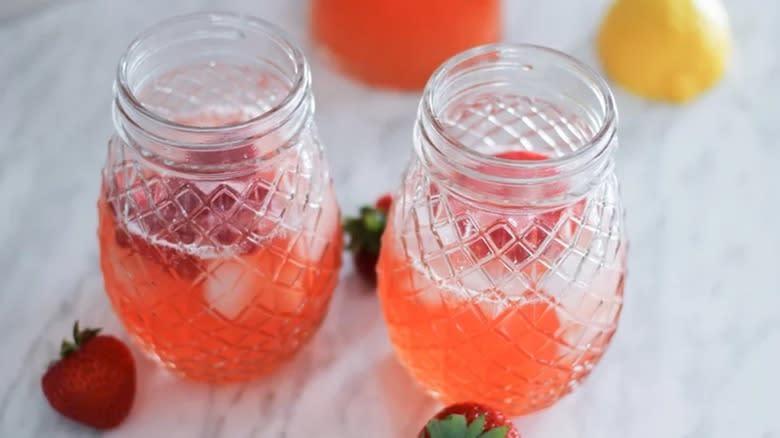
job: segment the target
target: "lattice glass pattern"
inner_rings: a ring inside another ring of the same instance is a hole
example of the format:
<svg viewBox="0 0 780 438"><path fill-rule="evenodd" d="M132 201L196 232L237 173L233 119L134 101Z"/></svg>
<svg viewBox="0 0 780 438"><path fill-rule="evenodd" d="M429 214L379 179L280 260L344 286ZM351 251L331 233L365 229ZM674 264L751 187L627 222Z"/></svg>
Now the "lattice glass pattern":
<svg viewBox="0 0 780 438"><path fill-rule="evenodd" d="M155 113L169 120L187 125L205 127L213 127L247 120L269 111L281 102L289 94L290 84L280 76L269 72L267 68L223 62L210 62L185 66L169 71L142 84L137 93L142 104Z"/></svg>
<svg viewBox="0 0 780 438"><path fill-rule="evenodd" d="M623 214L615 175L609 175L584 198L563 206L545 210L523 208L493 211L475 200L467 200L433 179L420 161L414 161L408 170L384 238L379 269L379 291L391 338L402 363L424 387L447 403L468 400L483 402L513 415L522 415L550 405L574 388L597 364L615 331L622 304L626 246L623 228ZM446 113L444 123L465 145L489 154L521 149L563 156L584 145L590 133L590 125L548 102L523 97L477 98Z"/></svg>
<svg viewBox="0 0 780 438"><path fill-rule="evenodd" d="M550 157L557 157L570 154L584 145L593 134L593 129L586 119L577 114L565 111L558 105L543 99L524 96L483 94L453 106L442 115L449 132L465 146L488 154L495 154L508 150L522 149L537 152Z"/></svg>
<svg viewBox="0 0 780 438"><path fill-rule="evenodd" d="M194 379L210 381L243 380L269 373L294 353L314 334L325 315L340 269L342 241L339 211L324 156L312 123L308 124L277 154L260 164L253 163L233 177L175 171L143 158L135 146L130 146L117 136L111 139L99 205L101 261L107 293L119 318L144 351L178 373ZM287 91L283 80L273 75L234 66L217 64L173 71L148 82L139 93L144 105L171 121L198 126L221 126L246 120L276 105ZM216 162L241 160L248 147L214 153ZM271 134L261 139L265 147L277 140Z"/></svg>

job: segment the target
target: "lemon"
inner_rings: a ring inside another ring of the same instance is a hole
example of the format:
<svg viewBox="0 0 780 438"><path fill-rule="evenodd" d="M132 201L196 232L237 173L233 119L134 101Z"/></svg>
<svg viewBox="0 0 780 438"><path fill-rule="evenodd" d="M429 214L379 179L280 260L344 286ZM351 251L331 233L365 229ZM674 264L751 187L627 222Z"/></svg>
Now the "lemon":
<svg viewBox="0 0 780 438"><path fill-rule="evenodd" d="M634 93L648 98L682 103L691 99L714 85L723 76L731 49L731 39L727 14L720 0L616 0L602 24L598 37L598 47L604 67L613 80Z"/></svg>

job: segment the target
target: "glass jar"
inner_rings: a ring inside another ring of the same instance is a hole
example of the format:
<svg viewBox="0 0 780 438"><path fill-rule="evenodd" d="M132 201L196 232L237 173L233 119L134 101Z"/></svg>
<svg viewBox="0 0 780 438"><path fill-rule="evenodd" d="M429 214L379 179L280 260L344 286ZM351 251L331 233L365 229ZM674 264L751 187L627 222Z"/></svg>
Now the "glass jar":
<svg viewBox="0 0 780 438"><path fill-rule="evenodd" d="M218 382L250 379L270 372L299 349L313 335L325 315L341 263L341 235L339 211L324 156L312 119L314 108L309 67L302 53L278 28L262 20L239 15L204 13L168 20L146 31L130 46L120 61L114 92L113 116L116 133L109 142L99 202L100 256L106 291L121 322L144 351L177 373L193 379Z"/></svg>
<svg viewBox="0 0 780 438"><path fill-rule="evenodd" d="M515 417L553 404L586 377L603 355L616 329L622 303L626 253L622 206L613 169L617 119L614 98L604 80L586 66L564 54L545 48L522 45L493 45L470 50L449 60L431 77L421 102L414 137L415 154L389 217L379 260L379 292L390 335L401 362L423 386L445 403L473 401L489 404Z"/></svg>
<svg viewBox="0 0 780 438"><path fill-rule="evenodd" d="M498 41L501 35L501 0L312 0L311 22L314 38L322 50L335 66L350 75L371 85L406 90L421 90L437 66L460 51L476 46Z"/></svg>

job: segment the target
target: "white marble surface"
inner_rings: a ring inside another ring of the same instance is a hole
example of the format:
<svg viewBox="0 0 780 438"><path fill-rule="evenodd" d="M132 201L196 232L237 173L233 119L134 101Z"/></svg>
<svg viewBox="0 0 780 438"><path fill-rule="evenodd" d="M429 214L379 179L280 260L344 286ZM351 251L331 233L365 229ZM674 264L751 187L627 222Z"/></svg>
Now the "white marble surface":
<svg viewBox="0 0 780 438"><path fill-rule="evenodd" d="M525 438L657 438L661 437L780 438L777 395L780 391L780 256L780 146L780 61L778 55L780 5L777 1L733 0L727 4L735 32L735 58L727 78L713 91L685 108L647 103L617 90L621 113L619 166L627 208L631 243L630 272L621 327L607 356L583 388L546 411L516 421ZM40 376L75 317L122 333L102 291L95 233L98 174L111 130L109 106L115 63L131 36L162 17L209 8L244 10L284 25L307 50L313 63L318 124L329 151L342 207L347 211L396 184L410 152L411 128L418 96L370 91L336 75L311 54L306 32L305 1L175 0L69 0L23 17L0 21L0 321L0 437L98 436L59 417L49 408L40 391ZM324 327L292 364L267 381L218 388L178 381L139 356L139 394L130 418L109 437L411 437L437 405L416 388L393 358L375 296L346 268ZM566 50L594 64L592 37L605 1L510 1L507 13L508 40L541 43Z"/></svg>

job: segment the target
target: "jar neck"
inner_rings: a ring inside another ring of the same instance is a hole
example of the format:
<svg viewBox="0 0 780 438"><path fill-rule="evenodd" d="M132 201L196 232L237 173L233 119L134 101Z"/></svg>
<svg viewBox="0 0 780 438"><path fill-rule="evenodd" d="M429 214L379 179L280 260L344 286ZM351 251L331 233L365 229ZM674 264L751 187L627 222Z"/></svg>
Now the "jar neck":
<svg viewBox="0 0 780 438"><path fill-rule="evenodd" d="M468 199L500 207L548 207L570 203L586 195L612 172L616 137L617 116L613 97L605 81L589 68L563 53L536 46L499 44L475 48L454 57L439 68L429 81L420 104L415 132L417 156L436 182ZM564 124L576 120L582 132L565 132ZM544 105L563 122L552 121L539 107Z"/></svg>
<svg viewBox="0 0 780 438"><path fill-rule="evenodd" d="M231 14L202 13L176 18L160 23L136 39L121 58L114 87L113 118L117 133L124 142L138 151L141 157L158 165L185 172L222 173L251 168L293 147L311 122L314 110L310 70L300 49L290 42L281 30L262 20ZM276 88L275 94L261 95L270 80Z"/></svg>

